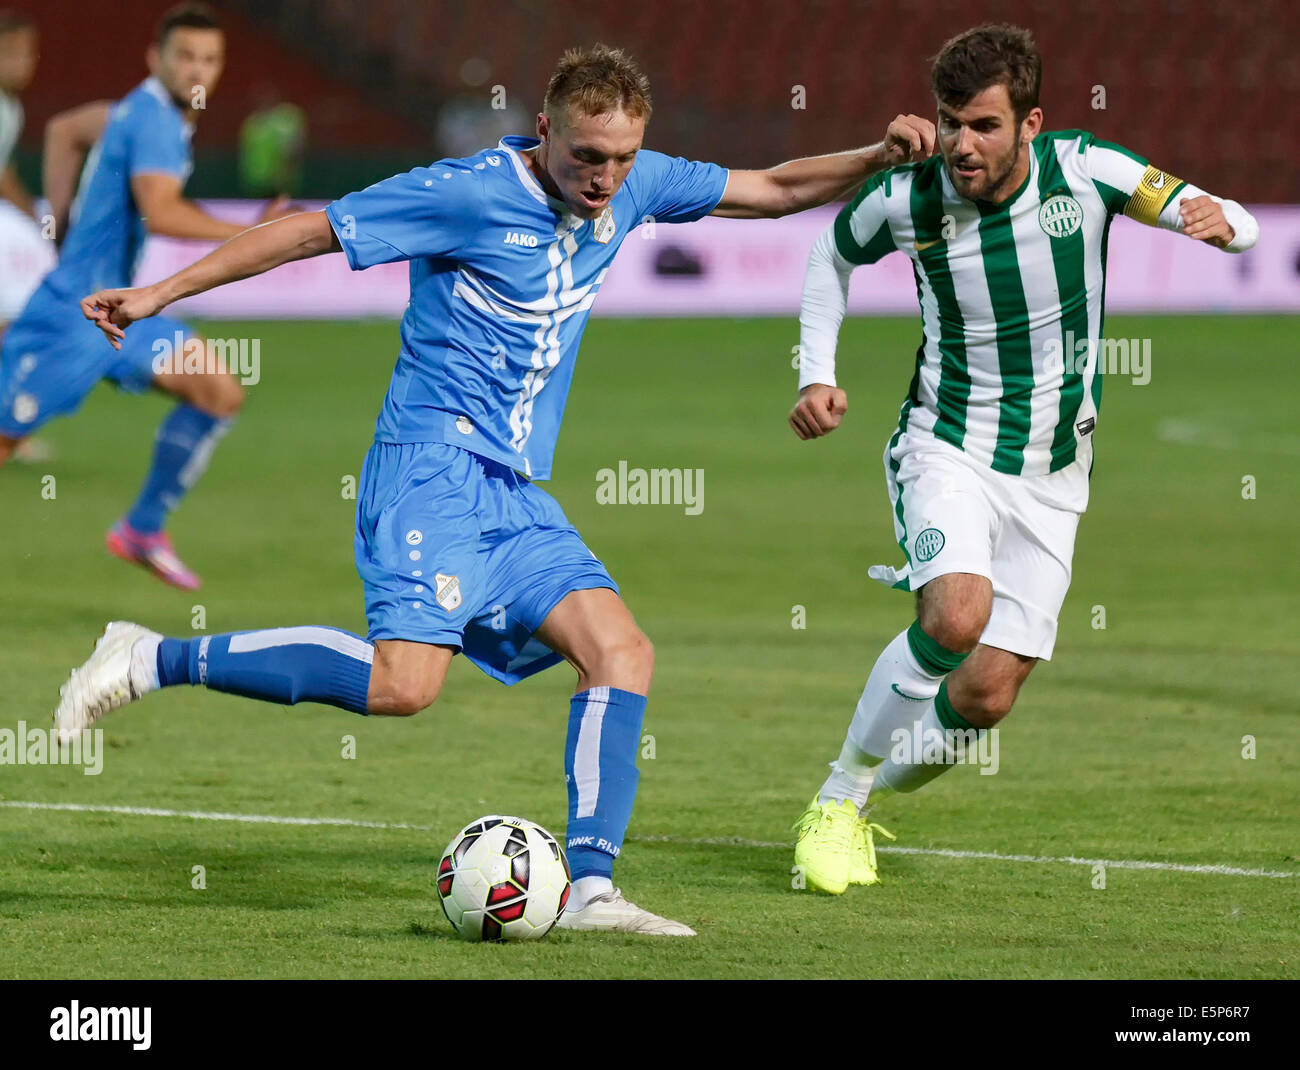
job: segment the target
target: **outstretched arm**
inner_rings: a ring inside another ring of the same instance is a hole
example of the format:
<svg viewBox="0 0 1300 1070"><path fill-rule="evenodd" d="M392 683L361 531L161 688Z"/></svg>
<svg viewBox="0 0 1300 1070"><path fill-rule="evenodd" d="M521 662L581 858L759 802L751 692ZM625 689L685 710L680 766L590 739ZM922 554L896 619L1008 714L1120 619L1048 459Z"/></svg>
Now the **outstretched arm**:
<svg viewBox="0 0 1300 1070"><path fill-rule="evenodd" d="M1150 164L1143 158L1116 144L1094 138L1086 150L1089 172L1112 212L1124 214L1141 223L1179 232L1228 252L1240 253L1252 248L1258 239L1258 222L1236 201L1221 199Z"/></svg>
<svg viewBox="0 0 1300 1070"><path fill-rule="evenodd" d="M284 263L340 250L340 245L324 211L297 214L245 230L200 260L165 279L146 287L100 291L81 300L82 314L103 331L115 348L120 349L124 330L129 324L156 314L175 301L241 279L266 272Z"/></svg>
<svg viewBox="0 0 1300 1070"><path fill-rule="evenodd" d="M935 129L932 121L913 115L899 115L889 124L885 140L872 146L836 154L793 160L765 170L731 171L721 200L711 214L729 218L768 218L782 216L824 204L849 192L867 178L883 169L930 156L935 147Z"/></svg>

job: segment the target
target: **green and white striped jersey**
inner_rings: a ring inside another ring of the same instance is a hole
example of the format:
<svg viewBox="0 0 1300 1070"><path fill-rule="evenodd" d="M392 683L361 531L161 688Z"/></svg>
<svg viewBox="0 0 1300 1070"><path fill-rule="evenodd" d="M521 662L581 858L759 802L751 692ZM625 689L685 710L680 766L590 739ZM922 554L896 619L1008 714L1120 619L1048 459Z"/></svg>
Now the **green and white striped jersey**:
<svg viewBox="0 0 1300 1070"><path fill-rule="evenodd" d="M1150 166L1144 158L1083 131L1042 132L1031 145L1029 173L1023 185L1001 205L968 200L955 193L940 155L875 174L838 217L830 233L845 295L848 271L898 250L912 259L924 334L900 424L909 434L930 433L1000 472L1031 477L1089 461L1103 379L1094 370L1102 330L1108 231L1114 215L1123 212L1145 223L1181 229L1177 200L1203 192ZM800 383L833 381L833 356L839 318L828 340L829 315L818 320L811 261L802 320L803 370Z"/></svg>

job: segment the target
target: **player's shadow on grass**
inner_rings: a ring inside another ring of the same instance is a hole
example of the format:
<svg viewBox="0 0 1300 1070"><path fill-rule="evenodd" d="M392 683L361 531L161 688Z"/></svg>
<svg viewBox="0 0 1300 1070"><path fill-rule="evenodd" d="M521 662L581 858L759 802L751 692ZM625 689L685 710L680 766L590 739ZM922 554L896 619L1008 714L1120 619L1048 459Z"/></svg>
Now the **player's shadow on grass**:
<svg viewBox="0 0 1300 1070"><path fill-rule="evenodd" d="M441 925L436 922L412 921L401 931L401 935L415 937L423 939L450 940L459 943L464 943L446 921Z"/></svg>
<svg viewBox="0 0 1300 1070"><path fill-rule="evenodd" d="M398 931L400 936L451 942L458 945L517 949L521 946L540 947L561 944L580 946L589 934L581 933L576 934L555 928L548 932L544 938L532 941L491 941L477 942L464 940L451 928L450 924L440 914L435 918L425 921L413 920L403 929ZM600 936L601 943L607 943L614 939L622 938L628 946L639 946L646 937L607 933Z"/></svg>

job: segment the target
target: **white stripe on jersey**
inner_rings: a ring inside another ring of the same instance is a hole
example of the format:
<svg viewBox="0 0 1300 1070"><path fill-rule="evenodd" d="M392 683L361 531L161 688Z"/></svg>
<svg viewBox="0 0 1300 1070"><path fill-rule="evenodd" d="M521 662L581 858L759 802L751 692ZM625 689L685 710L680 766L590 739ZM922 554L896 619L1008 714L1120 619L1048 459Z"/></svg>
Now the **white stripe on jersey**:
<svg viewBox="0 0 1300 1070"><path fill-rule="evenodd" d="M576 304L552 313L538 313L522 312L512 303L502 303L490 296L490 288L487 293L477 289L462 275L453 285L453 295L480 311L511 321L531 325L547 324L553 320L564 321L574 314L587 310L593 305L596 294L594 290ZM603 270L597 278L598 284L604 276ZM461 272L468 271L462 264Z"/></svg>
<svg viewBox="0 0 1300 1070"><path fill-rule="evenodd" d="M574 233L584 224L582 220L570 219L556 222L556 240L547 247L546 253L550 267L546 276L547 292L542 304L553 309L564 309L566 300L572 304L572 310L563 315L558 311L550 314L537 326L534 336L535 345L531 357L533 368L524 377L518 397L509 418L512 435L510 446L521 453L533 430L532 415L535 401L562 355L559 339L561 324L566 317L579 309L571 302L576 292L573 287L572 258L579 247ZM584 289L591 291L588 295L593 301L597 282ZM567 276L567 289L559 289L561 282Z"/></svg>
<svg viewBox="0 0 1300 1070"><path fill-rule="evenodd" d="M1040 227L1038 211L1018 215L1012 226L1019 272L1027 309L1030 352L1032 356L1034 383L1030 404L1029 439L1023 450L1025 472L1046 472L1052 464L1051 449L1060 414L1061 393L1067 362L1062 361L1059 366L1048 357L1053 351L1047 343L1061 341L1061 297L1058 287L1050 236ZM1030 193L1038 204L1040 165L1031 148Z"/></svg>
<svg viewBox="0 0 1300 1070"><path fill-rule="evenodd" d="M1087 307L1089 337L1100 339L1104 314L1102 299L1105 281L1105 267L1101 259L1101 235L1085 229L1084 279L1089 298ZM1093 156L1091 166L1095 175L1120 189L1135 187L1144 169L1136 160L1117 152L1094 145L1089 151ZM1097 408L1093 401L1092 388L1096 370L1095 361L1090 363L1083 376L1084 393L1081 406L1075 418L1076 425L1097 417ZM1062 171L1069 176L1074 165L1076 142L1060 140L1054 146ZM1093 435L1086 435L1079 440L1076 457L1090 465L1093 448ZM1095 193L1095 189L1090 182L1087 191Z"/></svg>
<svg viewBox="0 0 1300 1070"><path fill-rule="evenodd" d="M589 307L608 269L603 269L588 286L574 288L571 262L566 260L564 265L568 286L557 293L551 287L543 298L527 302L514 301L503 296L466 264L460 264L452 295L467 299L478 308L503 318L521 322L538 323L547 318L547 313L562 312L565 316Z"/></svg>

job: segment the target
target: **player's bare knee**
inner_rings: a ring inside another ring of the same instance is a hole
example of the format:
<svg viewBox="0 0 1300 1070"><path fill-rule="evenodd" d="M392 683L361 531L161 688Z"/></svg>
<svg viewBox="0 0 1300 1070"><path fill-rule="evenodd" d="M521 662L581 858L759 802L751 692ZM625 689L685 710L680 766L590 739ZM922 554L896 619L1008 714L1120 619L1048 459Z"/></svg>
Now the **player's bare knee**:
<svg viewBox="0 0 1300 1070"><path fill-rule="evenodd" d="M947 606L940 610L930 609L923 602L919 619L922 630L944 648L957 653L970 653L978 644L987 622L987 615L975 607Z"/></svg>
<svg viewBox="0 0 1300 1070"><path fill-rule="evenodd" d="M230 376L213 376L211 384L205 391L202 400L197 406L211 415L221 419L232 419L241 409L245 399L245 390L238 380Z"/></svg>
<svg viewBox="0 0 1300 1070"><path fill-rule="evenodd" d="M389 683L384 695L380 696L382 709L373 711L395 716L413 716L433 705L439 696L441 688L441 682L419 679L399 679Z"/></svg>
<svg viewBox="0 0 1300 1070"><path fill-rule="evenodd" d="M594 654L588 675L604 680L618 681L616 686L642 693L648 690L654 667L654 648L648 637L637 628L612 636L602 637Z"/></svg>
<svg viewBox="0 0 1300 1070"><path fill-rule="evenodd" d="M619 675L643 681L647 687L652 674L654 663L654 648L648 637L638 629L621 637L610 649L607 655Z"/></svg>

